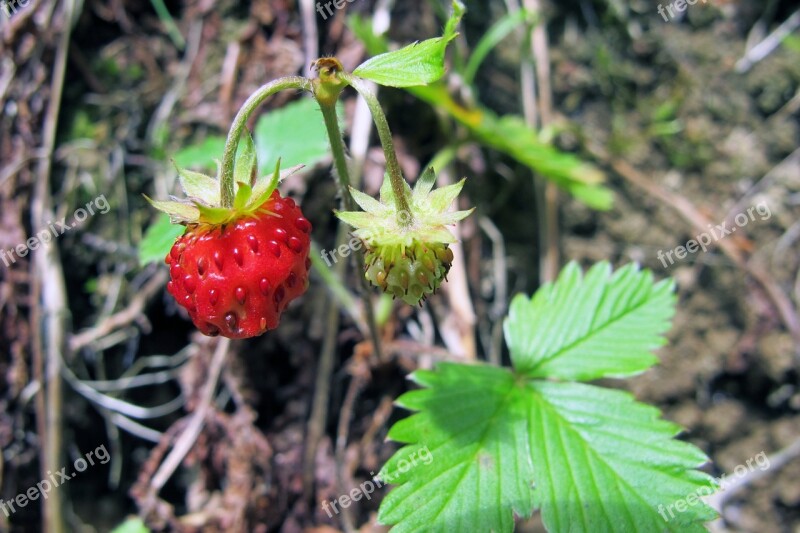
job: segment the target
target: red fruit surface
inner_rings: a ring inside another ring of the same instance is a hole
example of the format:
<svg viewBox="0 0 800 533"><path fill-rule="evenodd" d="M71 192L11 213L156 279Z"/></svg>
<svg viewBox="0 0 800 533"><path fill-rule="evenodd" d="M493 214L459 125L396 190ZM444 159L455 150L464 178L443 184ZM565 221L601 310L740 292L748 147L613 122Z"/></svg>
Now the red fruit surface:
<svg viewBox="0 0 800 533"><path fill-rule="evenodd" d="M221 335L231 338L246 338L256 336L277 327L282 312L291 301L304 293L308 285L310 235L311 225L291 198L282 198L276 190L260 208L276 215L257 213L220 226L212 226L205 224L188 226L186 231L175 243L165 260L170 266L170 280L166 288L188 312L196 327L203 333L210 336Z"/></svg>

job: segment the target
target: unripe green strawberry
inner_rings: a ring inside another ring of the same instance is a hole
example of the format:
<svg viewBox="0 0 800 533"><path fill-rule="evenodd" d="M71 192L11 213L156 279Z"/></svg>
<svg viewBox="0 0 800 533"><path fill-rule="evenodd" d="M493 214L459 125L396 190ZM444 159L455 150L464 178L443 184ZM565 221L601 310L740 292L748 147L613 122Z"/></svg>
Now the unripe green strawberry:
<svg viewBox="0 0 800 533"><path fill-rule="evenodd" d="M396 247L392 249L378 246L368 250L365 258L366 266L366 277L372 284L412 305L416 304L437 290L445 279L453 261L453 254L446 243L428 243L415 241L403 250Z"/></svg>
<svg viewBox="0 0 800 533"><path fill-rule="evenodd" d="M434 169L429 169L420 177L412 193L406 184L405 192L409 212L398 212L393 191L387 177L381 189L381 202L377 201L361 192L351 189L355 201L363 208L364 212L340 212L336 215L343 221L356 228L355 235L363 240L367 250L365 261L365 276L372 284L412 305L418 304L438 289L449 271L454 256L448 245L456 240L445 226L457 222L470 214L472 210L452 212L446 211L462 189L464 181L431 192L435 179Z"/></svg>
<svg viewBox="0 0 800 533"><path fill-rule="evenodd" d="M173 222L187 226L185 233L177 239L164 261L170 266L170 280L167 287L178 303L186 309L197 328L206 335L239 338L254 337L278 326L281 314L289 302L304 293L308 285L310 235L311 225L291 198L282 198L276 188L279 180L301 167L295 167L281 175L278 164L271 178L256 179L257 164L252 139L247 135L233 168L235 180L232 205L222 205L219 179L178 168L181 184L187 196L184 200L163 202L149 200L153 206L169 214Z"/></svg>

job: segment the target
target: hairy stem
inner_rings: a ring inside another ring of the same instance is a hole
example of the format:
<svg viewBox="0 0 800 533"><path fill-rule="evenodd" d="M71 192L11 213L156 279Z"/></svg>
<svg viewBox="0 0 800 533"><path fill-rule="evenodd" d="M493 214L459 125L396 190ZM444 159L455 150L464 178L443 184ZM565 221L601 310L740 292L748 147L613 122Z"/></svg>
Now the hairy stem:
<svg viewBox="0 0 800 533"><path fill-rule="evenodd" d="M342 206L347 212L354 209L352 197L349 188L351 182L349 170L345 153L345 146L336 113L335 101L325 97L316 99L322 112L332 152L342 200ZM370 289L363 274L359 276L362 292L365 298L365 313L375 353L380 358L381 353L380 340L373 307L370 298ZM355 255L359 262L363 264L363 251L358 250Z"/></svg>
<svg viewBox="0 0 800 533"><path fill-rule="evenodd" d="M413 223L413 215L407 201L405 190L405 183L400 169L387 120L379 103L376 96L367 87L361 79L346 73L340 73L340 78L354 88L365 100L371 113L385 154L387 170L395 198L399 226L407 226Z"/></svg>
<svg viewBox="0 0 800 533"><path fill-rule="evenodd" d="M346 211L350 211L354 210L352 197L349 189L351 181L350 182L349 170L345 153L345 148L335 109L335 103L331 104L322 99L318 99L318 103L322 113L331 148L343 205L343 207Z"/></svg>
<svg viewBox="0 0 800 533"><path fill-rule="evenodd" d="M234 193L234 165L236 152L241 136L252 113L270 96L282 90L290 89L311 90L311 81L305 77L291 76L277 79L262 86L247 99L238 112L232 124L227 137L222 162L222 175L220 181L220 195L222 206L228 208L233 205Z"/></svg>

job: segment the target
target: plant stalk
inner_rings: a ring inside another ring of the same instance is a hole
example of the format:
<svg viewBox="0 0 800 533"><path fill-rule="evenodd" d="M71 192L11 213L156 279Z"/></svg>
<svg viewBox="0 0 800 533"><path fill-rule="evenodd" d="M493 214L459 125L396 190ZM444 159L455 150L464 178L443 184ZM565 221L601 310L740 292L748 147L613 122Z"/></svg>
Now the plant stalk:
<svg viewBox="0 0 800 533"><path fill-rule="evenodd" d="M349 211L354 209L353 202L349 187L351 182L345 151L345 145L336 114L335 100L324 98L316 98L322 112L330 143L344 210ZM370 289L363 275L358 275L365 301L365 311L367 323L372 339L374 352L380 360L381 356L380 339L374 311L370 297ZM359 262L363 264L363 251L359 250L355 255Z"/></svg>
<svg viewBox="0 0 800 533"><path fill-rule="evenodd" d="M387 119L377 98L369 89L362 80L347 73L340 73L339 77L355 89L367 103L377 130L385 155L387 171L395 197L398 224L402 227L411 225L413 221L413 215L406 197L406 185L400 169Z"/></svg>
<svg viewBox="0 0 800 533"><path fill-rule="evenodd" d="M352 197L349 188L351 184L345 151L345 146L343 140L336 113L335 103L331 104L324 100L318 99L318 103L322 113L331 148L343 205L343 208L347 211L351 211L354 209Z"/></svg>
<svg viewBox="0 0 800 533"><path fill-rule="evenodd" d="M235 156L241 136L252 113L270 96L282 90L290 89L311 90L311 81L304 77L290 76L274 80L262 86L247 99L238 112L233 121L227 137L222 162L222 175L220 181L220 195L222 206L226 208L232 207L234 196L234 170Z"/></svg>

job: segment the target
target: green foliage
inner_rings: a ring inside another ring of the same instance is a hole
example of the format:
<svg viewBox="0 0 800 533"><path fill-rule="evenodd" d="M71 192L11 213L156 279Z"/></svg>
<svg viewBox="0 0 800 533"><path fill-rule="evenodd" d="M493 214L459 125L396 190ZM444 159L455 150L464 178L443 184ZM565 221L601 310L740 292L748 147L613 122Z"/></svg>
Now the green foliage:
<svg viewBox="0 0 800 533"><path fill-rule="evenodd" d="M474 139L486 146L504 153L555 183L579 200L596 209L603 210L610 209L614 199L611 190L601 185L606 178L603 172L573 155L561 151L540 139L536 131L529 127L521 117L514 115L499 116L479 103L467 105L455 100L443 84L436 83L424 86L409 86L405 89L418 98L447 113L468 130ZM378 54L388 49L388 42L372 33L370 26L356 17L351 17L350 24L354 32L368 47L369 53ZM497 30L500 34L508 29L504 26L520 22L515 19L511 19ZM482 44L483 54L488 53L492 40ZM477 64L473 62L467 69L477 70ZM491 38L496 39L500 35L495 35Z"/></svg>
<svg viewBox="0 0 800 533"><path fill-rule="evenodd" d="M397 403L415 413L391 427L389 438L407 444L388 461L380 473L398 485L382 502L378 518L400 532L513 531L514 516L527 517L538 508L549 532L640 531L704 531L703 522L714 518L714 511L699 501L667 522L658 510L694 494L710 493L714 487L711 477L695 469L708 459L695 446L673 439L681 428L660 418L657 408L636 402L629 393L564 380L584 380L632 374L648 368L656 362L649 350L661 344L675 305L670 282L654 283L651 274L628 265L611 275L609 264L599 263L583 277L576 264L567 265L556 282L542 287L531 299L521 295L514 299L504 331L512 356L512 368L444 363L432 371L416 371L411 378L424 388L405 393ZM430 463L402 471L402 460L425 446L433 458Z"/></svg>
<svg viewBox="0 0 800 533"><path fill-rule="evenodd" d="M150 533L150 531L141 519L137 517L131 517L117 527L113 529L111 533Z"/></svg>
<svg viewBox="0 0 800 533"><path fill-rule="evenodd" d="M604 263L596 264L583 278L577 264L571 262L562 271L556 283L544 284L531 299L519 294L512 300L504 329L514 369L530 378L555 378L569 380L589 380L604 377L623 377L642 372L658 361L650 351L666 343L661 335L668 330L674 310L673 282L667 280L654 284L650 272L639 272L634 265L625 266L609 278L610 266Z"/></svg>
<svg viewBox="0 0 800 533"><path fill-rule="evenodd" d="M476 74L480 66L489 53L503 40L513 31L523 24L528 25L534 22L536 15L524 9L520 9L515 12L510 12L502 17L484 34L476 45L471 54L462 74L465 85L472 85Z"/></svg>
<svg viewBox="0 0 800 533"><path fill-rule="evenodd" d="M162 262L175 241L185 230L184 226L172 224L168 215L164 214L160 214L155 223L148 228L139 246L139 262L142 267L152 262Z"/></svg>
<svg viewBox="0 0 800 533"><path fill-rule="evenodd" d="M325 158L330 152L329 142L321 113L316 102L310 98L303 98L262 116L257 122L254 133L257 157L259 164L259 173L263 174L272 170L280 157L284 168L302 164L310 167ZM343 116L343 107L337 106L338 115Z"/></svg>
<svg viewBox="0 0 800 533"><path fill-rule="evenodd" d="M396 87L406 87L424 85L434 82L441 78L445 73L444 56L448 43L457 35L455 29L464 13L464 6L457 0L453 2L453 12L447 24L442 37L429 39L418 43L413 43L399 50L385 53L373 57L362 64L352 72L356 76L374 81L382 85Z"/></svg>
<svg viewBox="0 0 800 533"><path fill-rule="evenodd" d="M175 154L174 159L175 164L182 168L194 168L209 169L214 167L215 159L221 157L225 144L225 138L220 136L208 136L199 144L193 145L182 149Z"/></svg>
<svg viewBox="0 0 800 533"><path fill-rule="evenodd" d="M411 378L426 388L406 393L397 400L397 404L418 413L394 424L388 436L393 440L414 444L402 448L388 461L379 474L380 478L391 478L399 486L387 495L380 507L379 522L396 525L393 532L512 531L514 522L512 514L529 515L534 501L530 486L533 476L527 442L517 426L524 420L524 391L516 385L514 375L506 369L487 366L471 366L443 363L434 371L416 371ZM399 464L421 446L427 446L433 458L428 465L419 464L403 473Z"/></svg>

